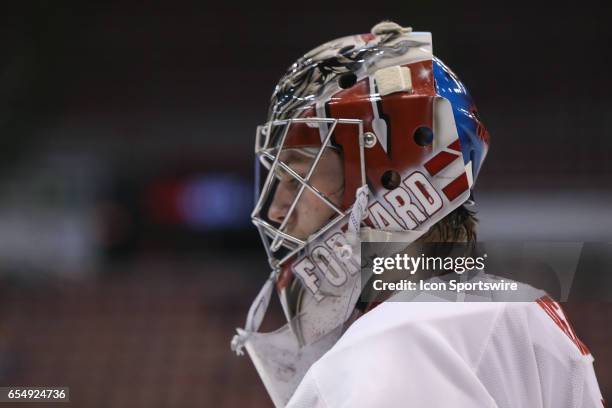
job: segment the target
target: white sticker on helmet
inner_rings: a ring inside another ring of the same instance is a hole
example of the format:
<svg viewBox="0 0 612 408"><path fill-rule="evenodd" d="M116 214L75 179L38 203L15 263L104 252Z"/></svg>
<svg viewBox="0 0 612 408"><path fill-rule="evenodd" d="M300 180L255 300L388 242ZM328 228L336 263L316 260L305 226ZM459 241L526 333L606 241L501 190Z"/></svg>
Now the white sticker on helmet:
<svg viewBox="0 0 612 408"><path fill-rule="evenodd" d="M379 95L383 96L398 92L412 92L412 88L411 73L409 67L399 66L393 66L378 70L374 73L374 77Z"/></svg>

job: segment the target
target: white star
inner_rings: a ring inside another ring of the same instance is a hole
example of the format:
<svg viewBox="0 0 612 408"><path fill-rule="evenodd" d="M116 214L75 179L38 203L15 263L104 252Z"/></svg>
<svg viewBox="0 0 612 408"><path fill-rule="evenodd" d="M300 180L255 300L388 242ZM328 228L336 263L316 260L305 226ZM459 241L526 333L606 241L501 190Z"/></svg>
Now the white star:
<svg viewBox="0 0 612 408"><path fill-rule="evenodd" d="M425 80L429 78L429 76L430 70L424 67L422 67L418 74L420 79L421 79Z"/></svg>

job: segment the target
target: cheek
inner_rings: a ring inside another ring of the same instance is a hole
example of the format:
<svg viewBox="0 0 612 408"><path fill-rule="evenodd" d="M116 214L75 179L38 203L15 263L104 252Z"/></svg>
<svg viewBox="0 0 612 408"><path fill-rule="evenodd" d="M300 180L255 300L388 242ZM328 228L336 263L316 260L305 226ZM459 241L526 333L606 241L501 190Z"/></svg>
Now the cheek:
<svg viewBox="0 0 612 408"><path fill-rule="evenodd" d="M296 209L299 213L299 217L313 221L329 218L330 214L334 212L332 209L313 193L305 190Z"/></svg>
<svg viewBox="0 0 612 408"><path fill-rule="evenodd" d="M343 173L341 168L335 168L338 166L327 166L314 176L311 180L312 185L328 197L332 197L343 187L344 183Z"/></svg>

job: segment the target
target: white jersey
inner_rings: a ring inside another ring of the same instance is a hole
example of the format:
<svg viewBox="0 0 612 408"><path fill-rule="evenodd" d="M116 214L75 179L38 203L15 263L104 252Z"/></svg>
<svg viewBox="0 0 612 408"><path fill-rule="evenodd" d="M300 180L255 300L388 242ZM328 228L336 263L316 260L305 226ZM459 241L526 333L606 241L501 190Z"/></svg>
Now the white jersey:
<svg viewBox="0 0 612 408"><path fill-rule="evenodd" d="M451 303L389 302L383 303L353 323L339 341L310 368L288 404L290 408L443 407L555 407L603 407L603 402L593 368L593 357L575 335L557 303L547 297L535 302L508 303L498 302Z"/></svg>

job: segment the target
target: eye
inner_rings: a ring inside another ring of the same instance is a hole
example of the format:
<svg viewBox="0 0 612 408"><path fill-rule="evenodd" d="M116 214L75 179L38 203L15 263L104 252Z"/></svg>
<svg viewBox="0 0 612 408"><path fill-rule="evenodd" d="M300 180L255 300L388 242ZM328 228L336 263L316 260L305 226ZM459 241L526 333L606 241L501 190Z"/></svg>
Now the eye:
<svg viewBox="0 0 612 408"><path fill-rule="evenodd" d="M298 188L300 185L301 184L298 179L295 178L290 176L288 180L289 185L293 188ZM302 177L304 176L299 175Z"/></svg>
<svg viewBox="0 0 612 408"><path fill-rule="evenodd" d="M278 172L276 176L280 183L282 183L285 187L290 189L292 190L296 189L301 185L300 181L288 173L284 171L280 171L282 172ZM301 174L300 177L304 177Z"/></svg>
<svg viewBox="0 0 612 408"><path fill-rule="evenodd" d="M281 166L277 167L274 175L280 182L284 183L288 182L288 180L292 178L290 174L286 172Z"/></svg>

